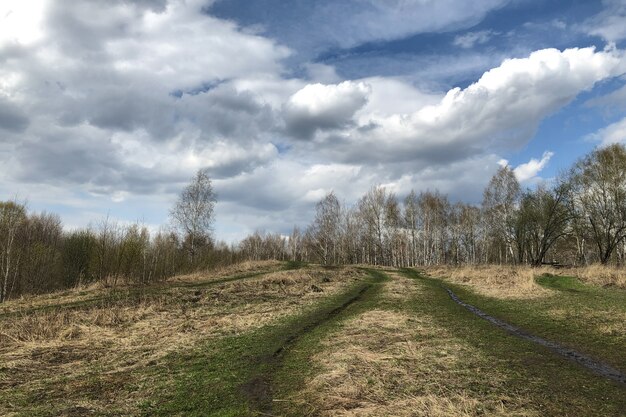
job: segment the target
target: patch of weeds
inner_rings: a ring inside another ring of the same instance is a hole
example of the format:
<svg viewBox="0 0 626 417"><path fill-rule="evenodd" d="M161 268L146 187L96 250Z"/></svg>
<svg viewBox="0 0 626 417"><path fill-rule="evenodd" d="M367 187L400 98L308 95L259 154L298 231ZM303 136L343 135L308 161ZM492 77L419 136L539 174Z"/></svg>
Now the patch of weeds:
<svg viewBox="0 0 626 417"><path fill-rule="evenodd" d="M283 270L294 270L304 268L308 266L308 262L298 261L293 261L289 260L291 261L286 261L283 267Z"/></svg>

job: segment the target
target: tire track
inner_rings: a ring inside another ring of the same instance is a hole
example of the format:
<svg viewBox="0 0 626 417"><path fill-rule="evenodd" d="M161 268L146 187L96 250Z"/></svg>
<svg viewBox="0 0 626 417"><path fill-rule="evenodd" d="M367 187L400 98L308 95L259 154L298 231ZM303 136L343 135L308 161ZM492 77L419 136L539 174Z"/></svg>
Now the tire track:
<svg viewBox="0 0 626 417"><path fill-rule="evenodd" d="M300 338L344 312L347 308L363 299L367 293L376 288L376 284L384 280L387 276L376 276L370 271L373 281L359 286L353 294L346 298L339 304L327 310L315 312L311 318L295 328L293 328L283 337L281 342L268 354L257 359L259 367L267 367L267 371L255 376L240 387L254 410L261 415L272 415L274 396L272 385L273 373L281 366L282 362L290 347L298 342Z"/></svg>
<svg viewBox="0 0 626 417"><path fill-rule="evenodd" d="M464 302L449 288L443 287L447 292L452 300L476 315L498 327L503 329L513 335L525 340L527 340L543 346L564 357L583 366L596 374L622 384L626 384L626 375L618 370L605 363L596 360L588 356L569 348L563 346L557 343L534 335L527 332L504 321L491 316L474 306Z"/></svg>

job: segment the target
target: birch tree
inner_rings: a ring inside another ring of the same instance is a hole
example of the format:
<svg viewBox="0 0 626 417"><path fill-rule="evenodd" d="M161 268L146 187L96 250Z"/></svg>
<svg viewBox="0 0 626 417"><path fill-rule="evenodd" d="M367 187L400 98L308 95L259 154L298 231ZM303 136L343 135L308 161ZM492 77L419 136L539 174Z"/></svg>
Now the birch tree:
<svg viewBox="0 0 626 417"><path fill-rule="evenodd" d="M513 245L515 235L514 231L515 227L515 213L517 209L521 192L520 186L512 170L507 166L500 168L490 181L483 195L483 208L486 223L489 227L488 231L491 242L497 251L496 259L500 263L509 261L509 255L514 260ZM501 258L504 251L504 259Z"/></svg>
<svg viewBox="0 0 626 417"><path fill-rule="evenodd" d="M207 169L200 169L189 185L184 188L170 213L173 223L184 236L191 265L195 265L197 252L199 244L210 242L211 240L212 225L214 220L214 208L216 201L216 195L213 189L211 180Z"/></svg>
<svg viewBox="0 0 626 417"><path fill-rule="evenodd" d="M617 246L626 239L626 148L620 144L614 144L605 148L596 150L579 161L574 167L571 174L572 193L574 200L573 207L578 218L584 219L588 225L590 234L597 248L600 262L604 264L608 263Z"/></svg>
<svg viewBox="0 0 626 417"><path fill-rule="evenodd" d="M26 220L26 208L13 200L8 202L0 202L0 303L6 301L10 294L13 285L18 274L17 268L19 255L16 243L16 237L20 228Z"/></svg>

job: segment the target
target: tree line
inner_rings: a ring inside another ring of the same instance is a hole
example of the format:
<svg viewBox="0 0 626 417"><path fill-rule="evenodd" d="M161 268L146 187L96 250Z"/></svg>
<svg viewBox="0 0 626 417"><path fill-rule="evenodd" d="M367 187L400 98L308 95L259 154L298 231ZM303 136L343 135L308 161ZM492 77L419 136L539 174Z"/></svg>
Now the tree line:
<svg viewBox="0 0 626 417"><path fill-rule="evenodd" d="M141 285L165 279L176 274L249 260L277 259L332 264L369 264L399 266L486 264L526 264L534 266L555 262L571 265L585 265L596 262L623 265L626 261L626 147L616 144L591 152L554 180L523 190L509 166L501 167L486 186L480 206L459 202L453 203L439 191L411 192L401 200L384 187L374 186L352 206L343 205L334 191L329 193L315 206L315 216L306 228L295 227L290 235L255 232L236 245L214 242L212 231L216 198L207 170L200 170L180 194L170 213L171 227L154 234L140 224L123 225L106 219L92 227L65 231L58 215L46 213L29 213L25 205L14 201L0 202L0 301L27 293L41 293L95 282L114 287L121 282Z"/></svg>
<svg viewBox="0 0 626 417"><path fill-rule="evenodd" d="M214 243L211 230L215 197L207 170L201 170L181 193L170 213L171 227L153 234L142 224L122 225L107 218L90 227L66 231L58 215L46 213L29 213L25 204L14 201L0 202L0 302L28 293L42 293L97 282L114 287L122 282L141 285L163 280L176 274L232 263L239 260L238 252L224 243Z"/></svg>
<svg viewBox="0 0 626 417"><path fill-rule="evenodd" d="M626 148L620 143L592 151L561 175L532 189L523 190L509 166L501 167L492 178L484 191L481 206L461 202L451 203L447 196L436 191L410 192L401 202L395 194L380 186L373 187L353 206L343 206L333 191L316 204L315 216L311 224L303 230L296 227L290 236L256 233L243 240L239 246L243 256L249 259L282 258L332 264L360 263L396 266L484 264L525 264L536 266L546 263L585 265L596 262L622 265L626 260Z"/></svg>

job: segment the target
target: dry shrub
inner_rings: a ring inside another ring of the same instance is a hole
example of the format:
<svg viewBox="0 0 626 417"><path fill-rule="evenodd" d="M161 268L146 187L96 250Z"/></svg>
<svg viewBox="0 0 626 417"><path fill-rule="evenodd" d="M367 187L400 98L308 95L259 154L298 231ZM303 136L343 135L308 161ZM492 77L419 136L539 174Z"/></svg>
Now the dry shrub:
<svg viewBox="0 0 626 417"><path fill-rule="evenodd" d="M466 343L455 338L428 317L412 317L403 312L381 309L368 311L344 323L339 330L323 341L323 348L313 359L319 371L295 397L295 406L304 410L308 409L311 415L336 416L463 416L491 415L498 416L531 416L539 414L523 409L523 400L490 393L495 385L502 383L503 376L489 368L487 360L480 352ZM401 289L410 294L416 291L412 281L407 281L394 277L393 281L385 285L396 288L383 292L385 297L394 296ZM492 384L487 394L474 395L465 388L473 383Z"/></svg>
<svg viewBox="0 0 626 417"><path fill-rule="evenodd" d="M535 282L535 278L553 270L548 268L533 268L529 266L487 265L463 266L459 267L441 266L428 267L426 270L429 275L442 278L454 283L467 285L481 294L492 297L500 298L523 299L535 298L550 295L552 292L542 287Z"/></svg>

